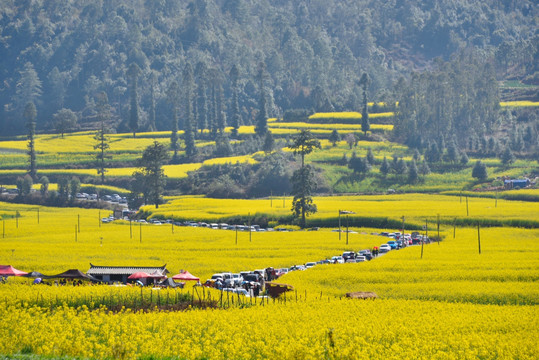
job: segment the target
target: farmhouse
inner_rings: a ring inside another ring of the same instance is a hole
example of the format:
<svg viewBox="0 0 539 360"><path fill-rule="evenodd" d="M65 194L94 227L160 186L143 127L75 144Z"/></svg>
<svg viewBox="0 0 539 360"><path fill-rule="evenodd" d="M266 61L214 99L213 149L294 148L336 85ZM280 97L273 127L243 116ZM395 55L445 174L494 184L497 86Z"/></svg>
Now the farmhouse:
<svg viewBox="0 0 539 360"><path fill-rule="evenodd" d="M125 266L97 266L90 263L90 268L87 273L87 274L92 276L104 282L112 283L117 281L118 282L127 283L129 276L135 273L139 272L143 272L149 274L160 274L165 275L170 272L166 269L166 264L160 267L147 267L135 266L131 267Z"/></svg>
<svg viewBox="0 0 539 360"><path fill-rule="evenodd" d="M529 179L525 178L526 179L516 179L504 180L504 188L507 189L513 189L524 188L530 185L531 183Z"/></svg>

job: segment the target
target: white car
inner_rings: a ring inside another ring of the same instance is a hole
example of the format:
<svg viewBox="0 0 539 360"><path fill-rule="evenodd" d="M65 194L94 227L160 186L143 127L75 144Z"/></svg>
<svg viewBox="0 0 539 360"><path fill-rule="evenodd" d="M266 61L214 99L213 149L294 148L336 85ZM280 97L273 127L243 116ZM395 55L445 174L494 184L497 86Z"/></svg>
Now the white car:
<svg viewBox="0 0 539 360"><path fill-rule="evenodd" d="M381 246L380 244L379 251L381 253L385 253L390 251L391 250L391 246L387 244L382 244Z"/></svg>
<svg viewBox="0 0 539 360"><path fill-rule="evenodd" d="M331 258L331 262L334 263L344 264L345 262L343 257L341 256L334 256Z"/></svg>
<svg viewBox="0 0 539 360"><path fill-rule="evenodd" d="M316 264L316 262L309 262L305 264L305 268L308 269L314 267Z"/></svg>

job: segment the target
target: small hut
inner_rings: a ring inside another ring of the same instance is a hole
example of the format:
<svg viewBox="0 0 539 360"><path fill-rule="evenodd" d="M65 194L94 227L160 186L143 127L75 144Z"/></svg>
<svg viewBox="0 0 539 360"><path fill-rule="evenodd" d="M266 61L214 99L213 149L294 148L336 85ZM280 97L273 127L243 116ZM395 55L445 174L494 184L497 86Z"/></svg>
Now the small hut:
<svg viewBox="0 0 539 360"><path fill-rule="evenodd" d="M139 272L143 272L149 274L161 274L164 276L170 272L166 268L166 264L162 266L158 267L130 266L97 266L90 263L90 268L87 273L87 274L92 276L103 282L108 283L112 283L116 282L127 283L128 281L128 277L135 273Z"/></svg>

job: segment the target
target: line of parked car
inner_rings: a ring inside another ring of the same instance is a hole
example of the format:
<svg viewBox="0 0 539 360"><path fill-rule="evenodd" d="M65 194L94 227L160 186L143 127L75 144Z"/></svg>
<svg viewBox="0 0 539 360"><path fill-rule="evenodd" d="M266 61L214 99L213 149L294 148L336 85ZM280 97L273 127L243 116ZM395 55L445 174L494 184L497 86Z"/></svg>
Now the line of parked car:
<svg viewBox="0 0 539 360"><path fill-rule="evenodd" d="M246 271L238 273L219 273L215 274L203 284L206 286L213 287L226 291L230 291L248 296L252 294L256 294L256 290L264 286L260 284L264 281L272 281L292 271L304 271L319 265L330 264L359 263L369 261L378 256L393 250L397 250L403 247L414 245L419 245L422 241L429 244L430 240L427 237L415 232L411 234L389 233L384 232L384 233L377 234L392 239L381 245L372 249L364 249L356 252L351 250L344 251L342 255L338 255L314 262L309 262L302 264L294 265L288 268L282 268L276 269L272 268L260 269L252 271Z"/></svg>

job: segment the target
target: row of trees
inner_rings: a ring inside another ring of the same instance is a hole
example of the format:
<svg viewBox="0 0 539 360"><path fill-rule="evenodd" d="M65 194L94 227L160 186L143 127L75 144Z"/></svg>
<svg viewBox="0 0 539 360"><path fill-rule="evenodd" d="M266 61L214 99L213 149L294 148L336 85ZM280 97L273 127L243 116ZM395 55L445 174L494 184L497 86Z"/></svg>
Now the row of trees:
<svg viewBox="0 0 539 360"><path fill-rule="evenodd" d="M77 194L81 188L81 183L79 177L73 177L59 176L57 182L58 186L57 191L49 191L49 180L47 176L40 177L38 182L40 186L39 192L34 195L33 190L34 180L28 173L23 177L18 177L16 180L16 184L18 192L18 198L24 201L30 201L37 196L40 203L50 205L65 205L70 203L74 203Z"/></svg>

